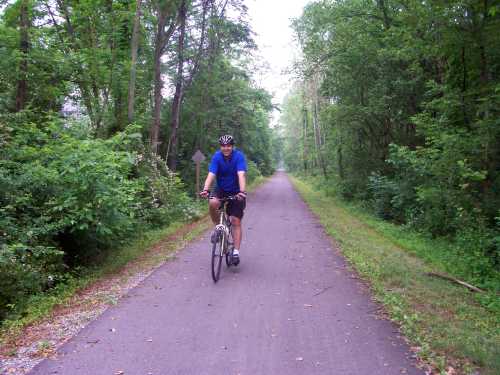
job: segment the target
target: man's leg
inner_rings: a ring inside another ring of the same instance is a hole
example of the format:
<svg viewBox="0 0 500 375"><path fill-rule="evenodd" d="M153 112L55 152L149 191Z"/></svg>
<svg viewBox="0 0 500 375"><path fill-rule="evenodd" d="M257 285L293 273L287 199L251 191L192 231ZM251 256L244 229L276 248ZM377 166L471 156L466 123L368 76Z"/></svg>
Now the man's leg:
<svg viewBox="0 0 500 375"><path fill-rule="evenodd" d="M214 197L209 199L209 213L213 222L215 225L219 223L219 216L218 209L220 206L220 200ZM218 235L217 237L217 233L214 229L211 234L211 242L214 243L217 241Z"/></svg>
<svg viewBox="0 0 500 375"><path fill-rule="evenodd" d="M240 260L239 255L239 251L241 243L242 237L242 230L241 221L243 217L246 204L246 200L238 200L236 201L231 201L228 210L232 226L232 233L234 242L233 259L234 264L238 265Z"/></svg>
<svg viewBox="0 0 500 375"><path fill-rule="evenodd" d="M241 219L237 217L233 216L231 216L232 229L232 233L234 242L233 259L233 264L237 266L240 262L239 250L240 248L242 238L242 234Z"/></svg>
<svg viewBox="0 0 500 375"><path fill-rule="evenodd" d="M212 220L214 224L218 224L219 222L219 218L218 209L220 206L220 200L214 197L213 197L209 199L209 212Z"/></svg>
<svg viewBox="0 0 500 375"><path fill-rule="evenodd" d="M234 241L234 248L239 250L240 248L242 237L241 219L238 218L234 216L231 216L232 230L233 237Z"/></svg>

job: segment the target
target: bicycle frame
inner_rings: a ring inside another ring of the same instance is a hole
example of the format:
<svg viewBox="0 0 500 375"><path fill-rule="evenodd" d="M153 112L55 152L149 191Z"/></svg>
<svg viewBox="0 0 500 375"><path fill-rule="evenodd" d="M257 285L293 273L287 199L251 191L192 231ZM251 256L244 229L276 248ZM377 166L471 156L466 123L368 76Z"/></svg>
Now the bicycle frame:
<svg viewBox="0 0 500 375"><path fill-rule="evenodd" d="M230 219L227 213L227 206L229 201L235 199L234 195L229 197L221 198L219 208L219 223L215 225L215 233L217 236L215 241L212 241L212 277L215 283L218 281L221 269L222 259L225 255L226 264L229 268L232 264L232 249L233 243L231 242L232 236L231 224Z"/></svg>
<svg viewBox="0 0 500 375"><path fill-rule="evenodd" d="M221 248L222 252L221 256L227 252L229 237L231 233L230 226L230 220L226 212L228 201L226 200L221 203L221 205L219 208L220 213L219 220L219 224L216 225L215 228L217 231L221 231L222 235L222 244Z"/></svg>

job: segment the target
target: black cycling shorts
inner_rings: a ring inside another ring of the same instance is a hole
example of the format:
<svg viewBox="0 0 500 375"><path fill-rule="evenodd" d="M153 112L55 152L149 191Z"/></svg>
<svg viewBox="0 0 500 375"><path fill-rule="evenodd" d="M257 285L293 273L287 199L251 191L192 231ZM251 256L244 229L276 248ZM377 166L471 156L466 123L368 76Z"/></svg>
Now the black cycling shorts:
<svg viewBox="0 0 500 375"><path fill-rule="evenodd" d="M233 216L242 219L244 215L244 210L246 206L246 199L240 199L242 200L236 199L238 200L232 200L228 202L227 209L227 213L229 216ZM226 193L221 191L217 191L216 190L215 195L217 198L221 198L236 194L238 193Z"/></svg>

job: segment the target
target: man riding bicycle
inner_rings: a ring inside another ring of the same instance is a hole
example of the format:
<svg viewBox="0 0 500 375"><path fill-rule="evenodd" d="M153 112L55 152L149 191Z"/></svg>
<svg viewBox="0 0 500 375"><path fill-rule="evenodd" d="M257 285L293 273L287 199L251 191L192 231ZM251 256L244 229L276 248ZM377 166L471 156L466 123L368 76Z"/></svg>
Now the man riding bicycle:
<svg viewBox="0 0 500 375"><path fill-rule="evenodd" d="M246 204L246 176L247 166L244 154L240 151L234 148L234 138L230 135L224 135L219 138L220 150L213 154L209 167L209 171L203 189L199 194L203 197L208 197L210 187L215 179L217 183L215 195L210 198L209 205L209 210L212 221L217 224L219 219L217 211L220 206L220 198L234 195L237 199L228 202L227 212L231 220L234 241L233 264L239 265L239 252L242 236L241 222ZM216 241L216 234L212 233L212 242Z"/></svg>

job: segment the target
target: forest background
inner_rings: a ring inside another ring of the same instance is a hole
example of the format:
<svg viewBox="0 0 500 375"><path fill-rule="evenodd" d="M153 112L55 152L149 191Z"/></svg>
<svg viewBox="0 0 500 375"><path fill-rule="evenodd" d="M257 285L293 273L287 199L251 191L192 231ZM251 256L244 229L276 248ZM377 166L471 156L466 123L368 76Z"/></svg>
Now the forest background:
<svg viewBox="0 0 500 375"><path fill-rule="evenodd" d="M284 101L279 133L284 152L283 156L287 169L306 176L328 195L351 201L381 218L438 241L431 257L437 259L450 274L498 294L500 288L500 3L496 1L419 1L377 0L328 1L315 1L304 8L303 15L292 23L303 58L295 63L296 84ZM496 296L486 300L486 305L499 311L500 304Z"/></svg>
<svg viewBox="0 0 500 375"><path fill-rule="evenodd" d="M21 0L1 2L0 36L0 320L21 318L34 297L66 283L113 254L113 249L150 230L200 216L204 209L195 198L193 154L198 148L208 157L201 171L216 148L220 134L232 133L249 160L248 180L272 173L270 115L273 106L270 95L254 83L252 72L256 71L255 44L247 19L247 8L241 0L161 0L157 1L101 0Z"/></svg>
<svg viewBox="0 0 500 375"><path fill-rule="evenodd" d="M361 0L312 2L292 24L303 57L292 66L296 82L282 105L279 123L271 129L270 116L275 107L270 94L256 85L253 76L260 66L254 55L256 49L243 0L84 0L3 0L0 29L0 320L21 318L34 297L62 285L110 255L117 246L149 230L201 216L202 209L195 199L194 175L191 157L198 148L208 156L216 150L219 134L232 133L249 160L249 179L271 174L281 160L289 171L303 176L329 195L351 201L382 218L445 244L433 251L448 272L489 292L478 301L488 309L500 311L500 68L500 5L498 1L435 1Z"/></svg>

